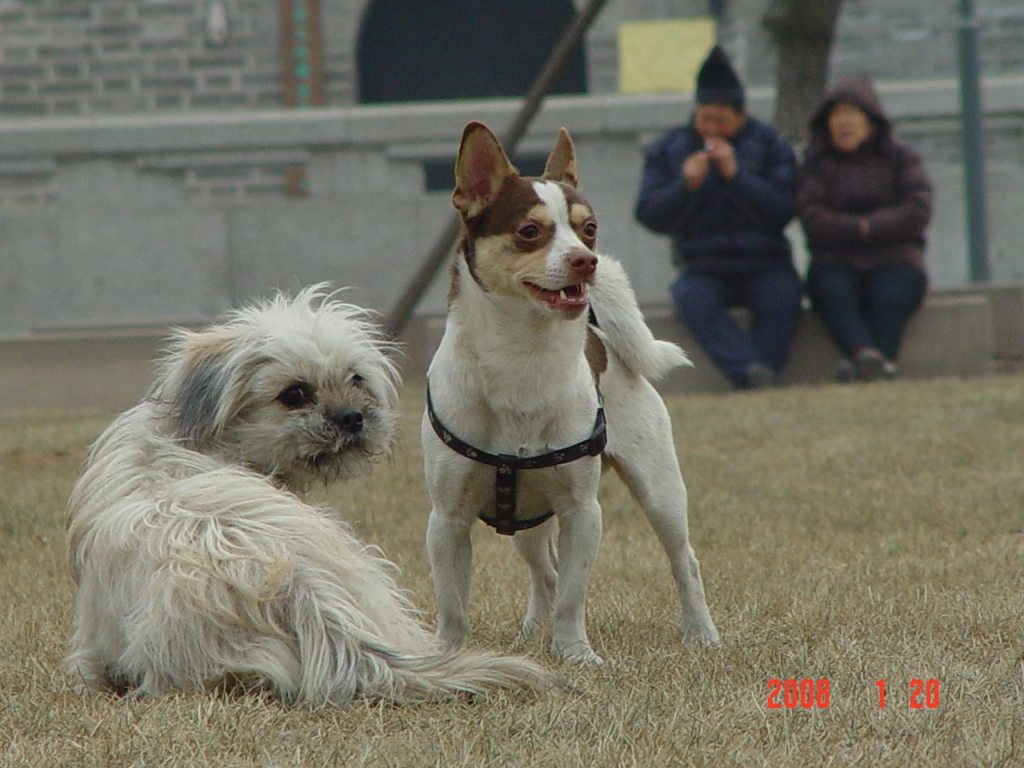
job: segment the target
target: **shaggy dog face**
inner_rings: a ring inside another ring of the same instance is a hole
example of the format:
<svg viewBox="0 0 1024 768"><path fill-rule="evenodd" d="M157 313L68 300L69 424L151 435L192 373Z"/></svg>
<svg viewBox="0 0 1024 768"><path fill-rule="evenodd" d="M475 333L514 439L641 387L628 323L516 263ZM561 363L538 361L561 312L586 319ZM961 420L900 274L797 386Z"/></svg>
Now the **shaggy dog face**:
<svg viewBox="0 0 1024 768"><path fill-rule="evenodd" d="M366 472L372 459L390 453L396 433L397 370L389 355L392 349L364 310L336 301L312 304L321 295L313 289L292 302L279 299L264 306L238 311L227 323L202 333L181 333L175 343L153 396L164 409L167 427L194 450L219 454L225 461L255 470L298 492L316 481L330 482Z"/></svg>

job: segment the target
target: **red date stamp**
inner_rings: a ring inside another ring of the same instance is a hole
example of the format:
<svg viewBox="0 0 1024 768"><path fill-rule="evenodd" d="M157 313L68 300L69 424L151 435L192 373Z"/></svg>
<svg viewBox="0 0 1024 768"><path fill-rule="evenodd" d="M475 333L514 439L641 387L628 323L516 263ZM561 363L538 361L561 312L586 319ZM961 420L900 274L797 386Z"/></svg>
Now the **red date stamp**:
<svg viewBox="0 0 1024 768"><path fill-rule="evenodd" d="M768 693L767 708L772 709L818 708L824 709L829 707L831 700L831 690L830 681L826 678L816 680L810 679L772 679L768 681ZM909 709L937 709L940 705L940 684L938 680L934 679L912 679L909 684ZM886 680L880 679L875 682L879 697L879 708L885 708L887 700Z"/></svg>
<svg viewBox="0 0 1024 768"><path fill-rule="evenodd" d="M911 679L910 686L909 709L921 709L925 708L934 709L938 708L940 704L940 685L938 679ZM886 708L886 681L882 679L875 682L879 695L879 708Z"/></svg>
<svg viewBox="0 0 1024 768"><path fill-rule="evenodd" d="M799 707L806 709L817 707L823 709L829 707L831 694L829 679L823 679L816 680L808 679L799 680L791 679L783 680L773 679L768 681L769 693L767 706L771 709L780 709L784 707L788 709Z"/></svg>

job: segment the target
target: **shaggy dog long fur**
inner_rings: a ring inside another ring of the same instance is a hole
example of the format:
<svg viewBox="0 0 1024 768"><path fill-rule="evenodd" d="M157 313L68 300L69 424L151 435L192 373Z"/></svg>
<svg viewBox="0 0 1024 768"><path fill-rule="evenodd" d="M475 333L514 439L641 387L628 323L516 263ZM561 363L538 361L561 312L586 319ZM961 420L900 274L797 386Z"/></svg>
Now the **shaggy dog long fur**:
<svg viewBox="0 0 1024 768"><path fill-rule="evenodd" d="M333 513L307 504L300 495L316 482L341 479L369 470L373 459L389 454L395 439L398 374L388 344L364 311L334 299L316 286L291 299L284 297L234 313L226 322L201 332L179 331L146 400L117 418L96 442L70 498L66 518L69 566L78 587L75 609L77 624L67 662L75 680L88 686L160 695L172 691L198 691L224 685L269 689L289 702L345 703L358 696L391 701L416 701L460 692L479 693L494 687L541 687L551 678L526 659L473 652L444 653L437 649L393 579L391 565L376 549L362 545Z"/></svg>

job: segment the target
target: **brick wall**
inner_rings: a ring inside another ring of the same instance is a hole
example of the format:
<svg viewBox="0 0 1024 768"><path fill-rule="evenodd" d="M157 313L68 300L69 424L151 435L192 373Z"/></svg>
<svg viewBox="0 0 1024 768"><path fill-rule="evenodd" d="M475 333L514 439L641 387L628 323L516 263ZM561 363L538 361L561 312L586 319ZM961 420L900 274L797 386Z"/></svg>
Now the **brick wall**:
<svg viewBox="0 0 1024 768"><path fill-rule="evenodd" d="M836 32L831 65L833 75L868 74L879 80L944 78L957 76L958 2L948 0L845 0ZM626 0L607 4L588 38L591 92L611 93L617 89L617 66L616 37L618 25L623 21L694 16L708 14L708 0ZM770 39L759 23L769 0L726 0L726 11L720 35L746 85L754 87L772 86L775 81L775 54ZM1024 68L1024 5L1018 0L976 0L982 72L987 75L1020 73Z"/></svg>
<svg viewBox="0 0 1024 768"><path fill-rule="evenodd" d="M958 54L959 4L953 0L939 3L934 0L845 0L834 49L832 66L836 73L864 73L880 79L903 79L955 77L958 71ZM978 18L979 53L982 72L988 75L1019 74L1024 66L1024 6L1017 0L976 0L975 7Z"/></svg>
<svg viewBox="0 0 1024 768"><path fill-rule="evenodd" d="M134 113L153 110L176 111L275 108L282 104L277 0L0 0L0 117ZM835 74L866 73L880 79L950 77L956 74L957 3L952 0L846 0L837 31L832 67ZM613 92L617 86L616 28L621 21L706 14L707 0L623 0L608 4L588 38L590 90L595 93ZM360 19L368 0L321 0L324 30L326 103L334 107L356 102L353 66ZM1024 9L1019 0L977 0L982 68L985 74L1015 73L1024 68ZM722 38L749 86L770 85L774 80L773 51L759 23L767 0L729 0ZM221 2L228 19L228 39L219 44L206 39L207 15L213 2Z"/></svg>
<svg viewBox="0 0 1024 768"><path fill-rule="evenodd" d="M220 0L227 13L229 35L221 45L206 39L207 12L212 0L3 0L0 4L0 116L36 116L127 113L154 110L186 110L272 107L281 104L275 0Z"/></svg>
<svg viewBox="0 0 1024 768"><path fill-rule="evenodd" d="M212 0L0 0L0 118L277 109L283 104L277 0L218 0L226 11L228 35L222 44L207 39L207 19ZM957 4L952 0L845 0L833 53L832 74L869 73L879 80L954 77L957 69ZM140 162L137 171L180 176L187 196L194 199L235 199L284 193L288 165L306 163L285 152L189 154ZM707 0L625 0L608 4L588 36L588 82L591 93L611 93L617 89L616 35L619 23L640 18L669 18L707 13ZM326 104L345 107L357 101L354 63L359 25L368 0L322 0ZM759 23L768 0L729 0L722 37L746 83L753 88L774 82L773 50ZM977 0L983 74L1020 73L1024 67L1024 9L1019 0ZM54 158L0 158L0 206L53 203L58 193ZM1024 131L1016 119L990 128L990 152L1021 162ZM925 131L920 139L929 158L958 161L960 147L957 133Z"/></svg>
<svg viewBox="0 0 1024 768"><path fill-rule="evenodd" d="M959 3L952 0L844 0L832 51L831 74L836 77L848 74L867 74L879 80L923 79L956 77L958 70L957 34L959 22ZM1024 7L1019 0L975 0L982 72L987 75L1020 73L1024 67ZM722 37L746 83L752 86L772 86L775 80L774 53L770 40L760 26L760 19L769 0L727 0L727 12ZM704 13L705 0L692 0L693 13Z"/></svg>

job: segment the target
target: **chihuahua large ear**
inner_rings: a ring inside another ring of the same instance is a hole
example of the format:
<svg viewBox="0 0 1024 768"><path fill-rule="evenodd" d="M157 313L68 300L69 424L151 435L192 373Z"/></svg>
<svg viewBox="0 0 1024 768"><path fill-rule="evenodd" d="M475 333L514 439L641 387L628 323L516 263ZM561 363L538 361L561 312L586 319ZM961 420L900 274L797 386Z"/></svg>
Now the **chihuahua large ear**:
<svg viewBox="0 0 1024 768"><path fill-rule="evenodd" d="M456 188L452 196L453 205L460 211L464 218L476 217L492 203L506 178L518 175L493 133L481 122L470 122L464 129L455 169Z"/></svg>
<svg viewBox="0 0 1024 768"><path fill-rule="evenodd" d="M574 145L567 130L563 126L560 131L554 148L547 161L542 178L548 180L563 182L575 188L579 182L576 165Z"/></svg>

